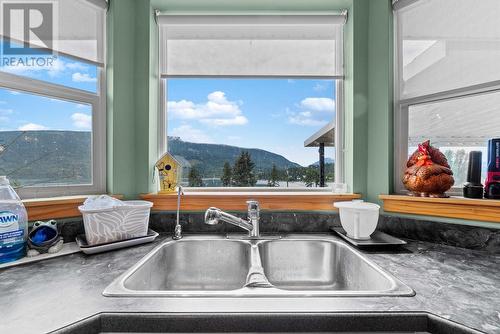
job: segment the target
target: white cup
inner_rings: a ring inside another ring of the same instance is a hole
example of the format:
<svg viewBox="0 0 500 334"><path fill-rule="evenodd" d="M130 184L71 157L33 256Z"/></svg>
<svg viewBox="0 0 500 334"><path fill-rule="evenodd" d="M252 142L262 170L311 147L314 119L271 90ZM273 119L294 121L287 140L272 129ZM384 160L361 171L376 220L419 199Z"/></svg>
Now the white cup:
<svg viewBox="0 0 500 334"><path fill-rule="evenodd" d="M338 208L342 227L346 232L348 237L359 240L368 240L377 227L380 206L376 204L364 202L363 200L352 200L354 201L336 202L334 203L334 207Z"/></svg>

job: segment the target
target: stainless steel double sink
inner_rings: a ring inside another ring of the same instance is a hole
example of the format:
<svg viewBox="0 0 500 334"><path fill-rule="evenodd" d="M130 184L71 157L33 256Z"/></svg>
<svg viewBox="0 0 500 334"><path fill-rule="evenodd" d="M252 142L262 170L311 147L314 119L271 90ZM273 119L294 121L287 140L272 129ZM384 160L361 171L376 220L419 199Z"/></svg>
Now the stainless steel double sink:
<svg viewBox="0 0 500 334"><path fill-rule="evenodd" d="M227 238L222 236L192 235L176 241L169 240L158 246L131 268L109 285L102 294L106 296L169 297L251 297L346 296L414 296L413 290L394 277L384 271L359 252L333 236L325 234L304 235L296 234L281 238L265 237L255 240L240 238Z"/></svg>

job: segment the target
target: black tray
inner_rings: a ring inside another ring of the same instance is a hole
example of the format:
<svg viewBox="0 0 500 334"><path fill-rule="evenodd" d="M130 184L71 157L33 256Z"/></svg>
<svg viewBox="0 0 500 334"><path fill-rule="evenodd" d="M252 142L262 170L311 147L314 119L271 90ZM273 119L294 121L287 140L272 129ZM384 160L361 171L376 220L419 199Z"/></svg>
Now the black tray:
<svg viewBox="0 0 500 334"><path fill-rule="evenodd" d="M403 240L396 238L385 233L384 232L376 231L372 234L370 239L366 240L359 240L353 239L347 236L346 232L340 227L333 227L329 228L336 233L345 240L351 244L358 247L366 247L396 245L404 245L408 243Z"/></svg>
<svg viewBox="0 0 500 334"><path fill-rule="evenodd" d="M113 242L100 244L96 245L88 245L84 234L78 235L76 238L76 242L82 252L86 254L92 254L128 247L142 244L152 242L159 234L153 230L149 229L146 236L117 241Z"/></svg>

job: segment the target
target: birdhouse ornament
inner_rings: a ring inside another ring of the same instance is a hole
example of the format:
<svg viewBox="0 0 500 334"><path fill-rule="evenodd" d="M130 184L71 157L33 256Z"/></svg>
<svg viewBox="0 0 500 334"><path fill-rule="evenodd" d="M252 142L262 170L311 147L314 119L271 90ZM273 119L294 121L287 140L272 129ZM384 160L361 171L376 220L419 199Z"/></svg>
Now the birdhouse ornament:
<svg viewBox="0 0 500 334"><path fill-rule="evenodd" d="M180 180L181 176L181 166L179 162L174 158L174 156L166 152L157 162L155 166L158 172L159 178L160 189L159 193L168 193L175 192Z"/></svg>

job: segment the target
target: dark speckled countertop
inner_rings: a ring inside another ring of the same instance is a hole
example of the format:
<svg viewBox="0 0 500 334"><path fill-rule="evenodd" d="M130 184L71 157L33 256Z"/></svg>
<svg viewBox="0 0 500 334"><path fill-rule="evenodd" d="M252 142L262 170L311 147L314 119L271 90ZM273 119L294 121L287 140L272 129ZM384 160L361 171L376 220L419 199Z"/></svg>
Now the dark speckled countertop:
<svg viewBox="0 0 500 334"><path fill-rule="evenodd" d="M308 298L311 302L305 307L304 298L123 298L102 296L103 289L166 237L161 237L155 243L91 256L75 254L0 271L0 304L2 308L0 326L0 333L41 333L54 330L100 312L305 312L379 312L418 311L429 312L487 333L500 333L500 255L424 242L411 242L399 251L364 251L366 255L380 266L414 289L417 295L413 297L376 297Z"/></svg>

